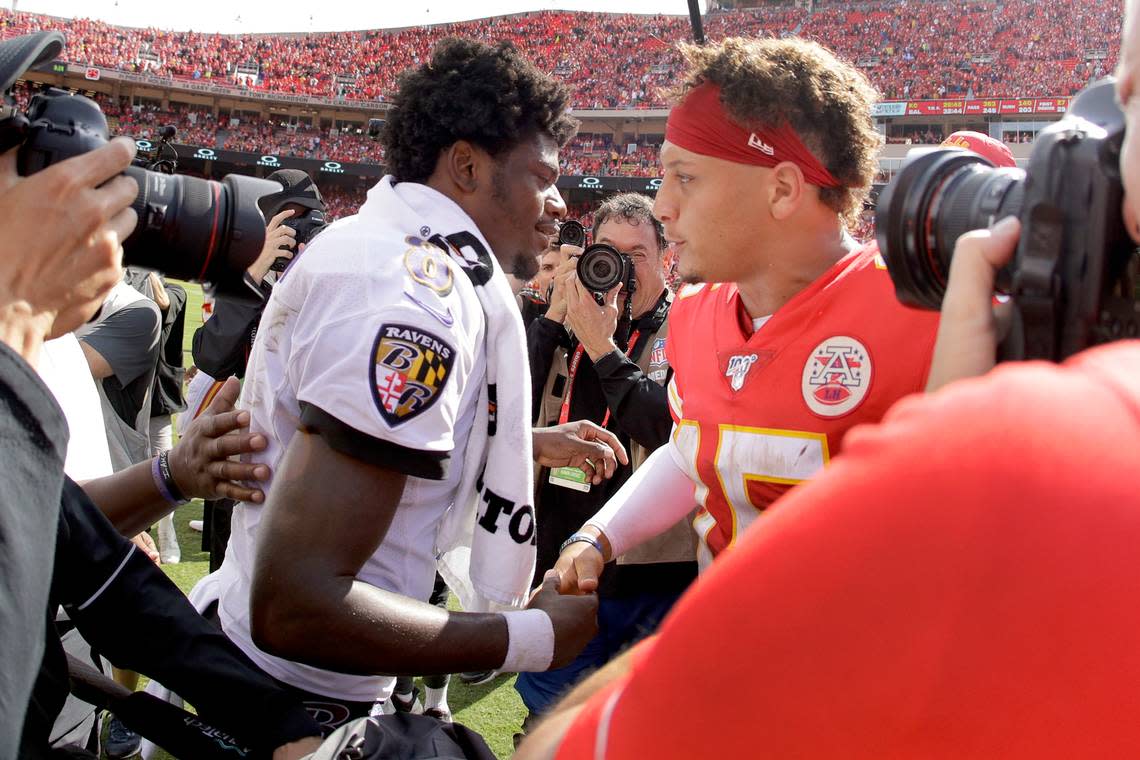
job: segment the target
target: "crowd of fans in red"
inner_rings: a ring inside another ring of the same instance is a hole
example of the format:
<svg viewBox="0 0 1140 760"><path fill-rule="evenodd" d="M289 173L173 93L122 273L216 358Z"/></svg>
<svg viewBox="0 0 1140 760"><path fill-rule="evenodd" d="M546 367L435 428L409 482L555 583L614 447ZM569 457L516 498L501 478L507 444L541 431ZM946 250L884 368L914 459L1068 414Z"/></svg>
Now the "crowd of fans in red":
<svg viewBox="0 0 1140 760"><path fill-rule="evenodd" d="M674 43L690 37L689 19L683 16L643 16L549 11L398 30L306 34L226 35L125 28L87 19L68 20L0 10L0 35L5 37L50 27L68 33L67 59L80 64L285 93L375 101L392 91L397 73L424 60L435 41L450 34L514 42L543 68L560 76L575 90L577 108L644 108L664 105L662 87L674 83L680 64ZM814 11L784 6L709 13L705 20L706 36L798 34L819 41L862 66L887 99L920 99L947 96L1067 96L1114 65L1119 47L1119 8L1113 4L1042 0L973 1L879 0L867 3L816 4Z"/></svg>
<svg viewBox="0 0 1140 760"><path fill-rule="evenodd" d="M125 28L87 19L67 20L0 9L0 38L53 27L68 34L67 59L81 64L238 86L235 72L257 70L256 81L245 80L239 85L262 90L376 100L392 89L396 73L420 62L440 37L456 34L491 40L511 39L539 64L573 86L577 108L639 108L661 105L679 67L674 44L690 35L687 17L543 12L427 27L347 33L236 36ZM879 0L868 3L816 3L814 11L783 6L709 13L704 21L707 36L797 34L820 41L861 65L887 99L963 96L1067 96L1113 67L1118 53L1119 17L1114 6L1050 0L967 1ZM209 148L365 163L382 163L381 146L354 127L338 130L280 121L214 115L213 110L172 103L170 110L101 98L113 132L151 138L166 124L177 126L176 142ZM656 176L660 135L616 144L609 135L582 134L563 151L561 173L571 175ZM938 143L943 137L934 127L888 136L887 142ZM344 196L346 210L359 204L359 193ZM1010 139L1033 139L1030 132Z"/></svg>
<svg viewBox="0 0 1140 760"><path fill-rule="evenodd" d="M658 158L661 137L657 136L656 141L642 140L622 145L615 145L609 135L580 134L561 151L561 173L566 175L622 176L654 177L659 175Z"/></svg>
<svg viewBox="0 0 1140 760"><path fill-rule="evenodd" d="M177 131L174 143L261 154L286 155L310 158L333 159L343 162L380 164L383 156L380 144L355 131L318 130L310 126L244 118L231 118L216 119L211 109L172 104L170 110L162 110L153 105L131 104L125 100L116 101L108 98L99 98L100 104L108 118L112 131L137 137L150 138L157 135L161 127L172 124Z"/></svg>

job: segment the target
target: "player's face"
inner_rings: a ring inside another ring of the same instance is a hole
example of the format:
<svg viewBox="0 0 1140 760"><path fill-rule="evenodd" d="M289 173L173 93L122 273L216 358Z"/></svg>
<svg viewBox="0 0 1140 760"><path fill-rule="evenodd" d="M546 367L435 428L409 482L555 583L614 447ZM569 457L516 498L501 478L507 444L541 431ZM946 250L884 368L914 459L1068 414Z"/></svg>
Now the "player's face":
<svg viewBox="0 0 1140 760"><path fill-rule="evenodd" d="M733 282L754 276L756 267L763 264L757 258L770 254L771 241L765 241L767 210L761 202L768 177L762 167L748 166L691 152L665 141L660 156L664 172L654 205L654 214L664 225L666 237L673 245L678 261L678 273L687 282Z"/></svg>
<svg viewBox="0 0 1140 760"><path fill-rule="evenodd" d="M566 207L555 185L558 175L558 145L549 135L536 134L493 160L494 167L491 180L479 205L480 211L473 217L490 244L497 259L504 270L525 283L538 273L538 258L548 247L551 237L557 234L557 221L565 217Z"/></svg>
<svg viewBox="0 0 1140 760"><path fill-rule="evenodd" d="M1140 0L1132 0L1128 2L1117 73L1117 94L1125 115L1126 131L1121 151L1120 164L1123 185L1125 193L1123 208L1125 222L1131 236L1136 242L1140 242L1140 93L1136 90L1140 82Z"/></svg>
<svg viewBox="0 0 1140 760"><path fill-rule="evenodd" d="M648 308L655 304L664 286L664 275L661 251L657 247L656 236L652 224L645 222L632 223L619 217L605 220L598 228L595 242L607 244L630 257L634 265L634 276L637 283L632 312L635 317L641 316Z"/></svg>

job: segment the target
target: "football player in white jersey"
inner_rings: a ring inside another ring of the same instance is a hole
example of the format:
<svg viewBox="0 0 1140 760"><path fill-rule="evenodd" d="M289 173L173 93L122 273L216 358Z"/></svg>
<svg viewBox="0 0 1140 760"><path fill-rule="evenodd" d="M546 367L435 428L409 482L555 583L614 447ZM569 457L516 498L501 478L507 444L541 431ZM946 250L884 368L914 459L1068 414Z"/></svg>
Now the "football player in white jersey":
<svg viewBox="0 0 1140 760"><path fill-rule="evenodd" d="M275 472L264 505L242 503L235 508L231 541L223 566L196 591L199 603L214 593L223 630L265 671L298 690L328 730L367 712L391 693L393 676L488 670L538 670L566 665L595 632L596 598L559 596L552 578L521 611L452 613L424 603L432 589L445 513L467 493L480 495L470 523L503 545L503 552L482 552L481 577L520 576L514 543L533 556L532 492L512 501L487 485L495 479L529 483L530 456L546 466L582 466L598 483L627 457L613 434L586 423L529 431L529 405L518 415L521 445L495 464L495 425L503 432L512 404L529 392L521 322L503 275L528 281L566 209L557 189L558 151L575 132L567 89L524 60L513 48L453 39L440 43L430 63L404 74L383 134L389 175L373 188L359 213L330 225L272 293L250 361L241 403L270 443L257 457ZM491 273L482 283L459 258L472 250ZM503 350L517 325L518 355ZM503 293L509 315L487 305ZM526 600L528 578L511 601ZM477 466L488 450L486 470Z"/></svg>

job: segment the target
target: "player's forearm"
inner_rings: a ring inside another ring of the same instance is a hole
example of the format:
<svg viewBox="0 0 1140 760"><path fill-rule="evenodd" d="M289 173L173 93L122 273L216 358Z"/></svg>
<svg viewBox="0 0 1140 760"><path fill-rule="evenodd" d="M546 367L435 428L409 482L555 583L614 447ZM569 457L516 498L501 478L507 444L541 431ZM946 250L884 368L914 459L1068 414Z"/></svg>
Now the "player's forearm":
<svg viewBox="0 0 1140 760"><path fill-rule="evenodd" d="M317 667L354 674L428 675L496 669L504 663L508 648L508 628L502 614L452 612L342 576L302 590L294 587L281 596L252 599L254 642L270 654Z"/></svg>
<svg viewBox="0 0 1140 760"><path fill-rule="evenodd" d="M86 494L122 535L132 536L148 528L155 522L174 509L174 505L166 501L156 486L151 469L150 459L113 474L80 484Z"/></svg>
<svg viewBox="0 0 1140 760"><path fill-rule="evenodd" d="M607 503L585 524L599 529L610 545L613 558L664 532L686 516L695 506L692 482L676 463L669 450L670 443L653 453Z"/></svg>

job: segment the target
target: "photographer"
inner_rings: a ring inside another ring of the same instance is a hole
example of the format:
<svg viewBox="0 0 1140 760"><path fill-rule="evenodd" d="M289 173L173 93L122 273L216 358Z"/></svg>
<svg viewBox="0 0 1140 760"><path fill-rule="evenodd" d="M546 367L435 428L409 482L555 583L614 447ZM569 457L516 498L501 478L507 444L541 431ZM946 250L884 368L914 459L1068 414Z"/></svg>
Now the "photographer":
<svg viewBox="0 0 1140 760"><path fill-rule="evenodd" d="M593 242L611 246L632 261L634 285L632 296L618 284L599 305L576 274L577 255L561 266L555 274L549 311L530 325L527 332L537 427L584 419L612 430L631 454L631 464L619 467L609 482L596 486L586 485L580 471L542 468L537 481L536 509L538 518L536 580L555 565L562 543L607 501L651 452L667 442L671 425L665 386L672 374L663 352L673 294L665 287L663 259L667 246L661 224L652 216L652 198L628 192L606 199L594 214ZM542 673L521 673L515 686L533 718L543 713L582 675L604 664L625 647L652 631L696 574L693 531L686 520L680 520L669 532L611 563L599 588L599 632L570 666ZM621 316L628 298L631 322Z"/></svg>
<svg viewBox="0 0 1140 760"><path fill-rule="evenodd" d="M46 615L62 486L67 429L59 408L34 371L44 340L72 331L92 316L121 276L119 241L133 230L136 217L130 207L137 190L134 181L118 176L130 163L134 150L131 140L116 140L104 147L23 179L17 174L15 150L0 155L0 219L5 220L7 238L21 254L0 256L0 397L4 402L0 438L5 444L0 479L0 610L0 637L7 651L20 656L6 658L0 673L0 758L15 757L33 684L44 653Z"/></svg>
<svg viewBox="0 0 1140 760"><path fill-rule="evenodd" d="M49 754L48 737L68 690L67 667L54 622L56 606L63 605L83 635L121 665L164 676L205 697L197 685L206 679L223 686L232 703L198 704L217 718L216 724L285 759L313 749L316 727L304 712L195 612L164 574L120 535L82 489L62 473L69 432L59 407L34 371L45 339L72 331L91 319L121 277L122 242L135 229L137 182L124 175L135 151L129 140L106 141L105 135L42 166L26 163L22 146L0 155L0 217L6 222L9 240L21 253L0 259L0 394L7 411L0 418L6 450L0 475L0 579L0 632L10 655L0 669L0 757L41 757ZM62 36L49 31L0 42L0 75L5 91L25 68L56 56L62 48ZM140 490L136 467L115 476L124 486L98 498L113 511L137 500L150 504L178 491L167 469ZM196 496L203 482L196 468L181 485ZM9 113L9 141L25 116ZM238 719L238 706L252 712ZM237 475L254 474L247 465Z"/></svg>
<svg viewBox="0 0 1140 760"><path fill-rule="evenodd" d="M286 169L273 172L266 178L282 185L282 192L263 196L258 204L268 222L265 243L260 254L247 270L248 278L259 290L264 299L257 301L241 300L223 296L216 298L212 316L193 334L193 350L194 366L212 378L243 377L261 316L273 286L281 272L323 226L326 207L319 190L306 173L299 170ZM316 224L312 212L318 212L320 224ZM298 228L304 231L298 243Z"/></svg>
<svg viewBox="0 0 1140 760"><path fill-rule="evenodd" d="M898 402L880 425L855 431L844 455L814 481L795 491L692 589L657 638L580 689L517 756L523 758L591 756L608 759L662 755L881 756L1128 757L1140 752L1140 736L1131 706L1140 696L1140 662L1135 645L1140 568L1134 557L1140 526L1133 472L1140 439L1140 342L1130 338L1080 352L1061 365L1040 362L994 365L1000 327L991 307L998 271L1009 262L1024 230L1016 218L958 238L951 265L928 395ZM1140 76L1140 2L1129 0L1116 87L1127 125L1119 165L1124 192L1123 227L1140 243L1140 102L1134 89ZM664 722L655 718L675 705L662 682L679 682L696 691L730 686L729 700L750 719L725 723L698 704L684 721ZM718 653L744 648L753 656L729 660Z"/></svg>

